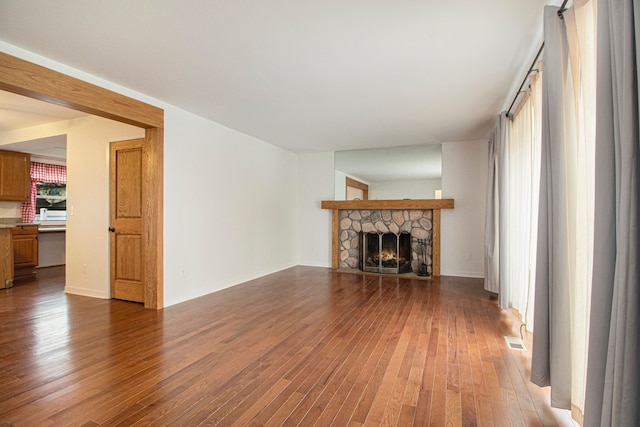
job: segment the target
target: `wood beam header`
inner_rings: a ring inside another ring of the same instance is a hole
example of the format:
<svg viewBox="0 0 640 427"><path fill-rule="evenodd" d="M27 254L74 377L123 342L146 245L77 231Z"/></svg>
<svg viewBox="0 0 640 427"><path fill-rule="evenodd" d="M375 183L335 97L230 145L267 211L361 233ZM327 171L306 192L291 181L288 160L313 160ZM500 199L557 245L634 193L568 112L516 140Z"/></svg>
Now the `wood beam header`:
<svg viewBox="0 0 640 427"><path fill-rule="evenodd" d="M364 200L342 201L322 201L321 204L322 209L352 210L365 209L419 209L423 210L428 209L454 209L454 199L419 199L411 200L407 199L405 200Z"/></svg>
<svg viewBox="0 0 640 427"><path fill-rule="evenodd" d="M159 108L78 79L4 53L0 51L0 90L14 93L109 119L144 128L164 128L164 110Z"/></svg>

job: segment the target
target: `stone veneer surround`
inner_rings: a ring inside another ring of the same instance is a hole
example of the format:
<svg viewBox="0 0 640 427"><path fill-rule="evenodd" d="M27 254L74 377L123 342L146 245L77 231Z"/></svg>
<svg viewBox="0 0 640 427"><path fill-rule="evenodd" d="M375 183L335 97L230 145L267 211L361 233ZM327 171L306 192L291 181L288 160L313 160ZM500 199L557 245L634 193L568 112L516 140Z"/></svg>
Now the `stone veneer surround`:
<svg viewBox="0 0 640 427"><path fill-rule="evenodd" d="M340 211L346 210L432 210L432 256L432 276L440 276L440 231L441 209L453 209L455 205L454 199L403 199L401 200L351 200L347 201L339 200L325 200L321 202L321 209L330 209L332 212L331 268L335 270L339 269L340 253Z"/></svg>
<svg viewBox="0 0 640 427"><path fill-rule="evenodd" d="M433 273L432 258L432 252L433 209L420 210L416 209L411 210L407 209L398 210L386 209L365 209L360 210L340 210L340 223L339 227L340 241L340 255L339 268L346 269L355 269L359 268L360 247L361 243L360 232L391 233L398 234L402 232L407 232L411 234L411 266L414 273L418 272L422 260L417 239L427 239L430 243L427 250L426 268L429 273Z"/></svg>

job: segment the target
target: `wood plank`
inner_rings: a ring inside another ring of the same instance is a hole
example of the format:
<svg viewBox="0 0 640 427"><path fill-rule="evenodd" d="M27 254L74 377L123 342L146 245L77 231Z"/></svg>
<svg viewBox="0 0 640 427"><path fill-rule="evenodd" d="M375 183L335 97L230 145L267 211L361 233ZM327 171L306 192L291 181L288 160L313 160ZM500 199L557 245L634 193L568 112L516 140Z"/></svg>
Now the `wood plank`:
<svg viewBox="0 0 640 427"><path fill-rule="evenodd" d="M369 191L369 186L366 184L351 178L347 176L345 181L346 185L346 186L351 187L365 191ZM362 199L365 200L367 199Z"/></svg>
<svg viewBox="0 0 640 427"><path fill-rule="evenodd" d="M145 128L163 127L164 110L114 92L55 71L20 59L0 51L0 89L91 114Z"/></svg>
<svg viewBox="0 0 640 427"><path fill-rule="evenodd" d="M418 307L412 306L412 309L398 341L371 406L371 410L369 411L365 420L365 424L378 425L395 425L402 405L402 401L408 380L410 368L416 341L413 337L414 324L419 312Z"/></svg>
<svg viewBox="0 0 640 427"><path fill-rule="evenodd" d="M443 277L429 281L337 273L327 268L295 267L159 311L146 310L138 304L121 301L96 299L64 294L64 268L41 269L37 278L0 293L0 382L0 420L13 425L354 425L527 425L562 425L545 402L544 392L526 381L528 358L505 349L499 308L483 288L483 280Z"/></svg>
<svg viewBox="0 0 640 427"><path fill-rule="evenodd" d="M163 244L163 222L164 202L163 198L164 174L164 130L162 126L152 128L146 128L143 146L143 178L144 182L143 191L144 208L143 213L143 247L144 259L145 295L144 300L145 308L156 309L162 308L164 299Z"/></svg>
<svg viewBox="0 0 640 427"><path fill-rule="evenodd" d="M331 245L332 249L332 267L334 270L339 268L340 252L340 218L338 210L332 210L332 241Z"/></svg>
<svg viewBox="0 0 640 427"><path fill-rule="evenodd" d="M368 209L416 209L420 210L437 209L454 209L454 199L405 199L403 200L358 200L342 201L328 200L320 202L322 209L349 210Z"/></svg>
<svg viewBox="0 0 640 427"><path fill-rule="evenodd" d="M433 210L432 231L432 254L433 276L439 277L441 273L440 267L441 263L441 212L438 208Z"/></svg>

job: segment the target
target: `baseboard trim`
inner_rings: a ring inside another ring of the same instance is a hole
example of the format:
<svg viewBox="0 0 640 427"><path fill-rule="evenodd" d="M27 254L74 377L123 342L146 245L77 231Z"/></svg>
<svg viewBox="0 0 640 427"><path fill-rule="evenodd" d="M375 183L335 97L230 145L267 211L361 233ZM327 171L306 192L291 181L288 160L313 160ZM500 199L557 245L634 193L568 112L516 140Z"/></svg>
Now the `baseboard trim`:
<svg viewBox="0 0 640 427"><path fill-rule="evenodd" d="M441 276L451 276L469 278L477 278L484 279L484 272L478 273L479 272L457 271L441 271Z"/></svg>
<svg viewBox="0 0 640 427"><path fill-rule="evenodd" d="M74 287L70 286L65 286L64 291L65 293L70 294L90 297L104 299L110 299L106 292L92 289Z"/></svg>

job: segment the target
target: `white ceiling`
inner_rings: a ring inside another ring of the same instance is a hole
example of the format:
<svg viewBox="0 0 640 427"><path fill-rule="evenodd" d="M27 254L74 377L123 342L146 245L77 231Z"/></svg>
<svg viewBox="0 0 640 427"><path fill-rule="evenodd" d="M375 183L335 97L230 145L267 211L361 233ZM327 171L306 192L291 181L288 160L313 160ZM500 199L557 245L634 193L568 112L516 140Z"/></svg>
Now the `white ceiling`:
<svg viewBox="0 0 640 427"><path fill-rule="evenodd" d="M135 0L88 1L84 0L0 0L0 36L1 40L167 102L273 144L298 152L414 145L437 142L488 139L495 115L508 105L540 41L543 6L548 0L419 0L393 2L386 0L288 0L251 2L246 0Z"/></svg>
<svg viewBox="0 0 640 427"><path fill-rule="evenodd" d="M85 113L73 110L8 92L0 91L0 132L5 132L13 130L36 126L59 121L67 120L88 115Z"/></svg>

